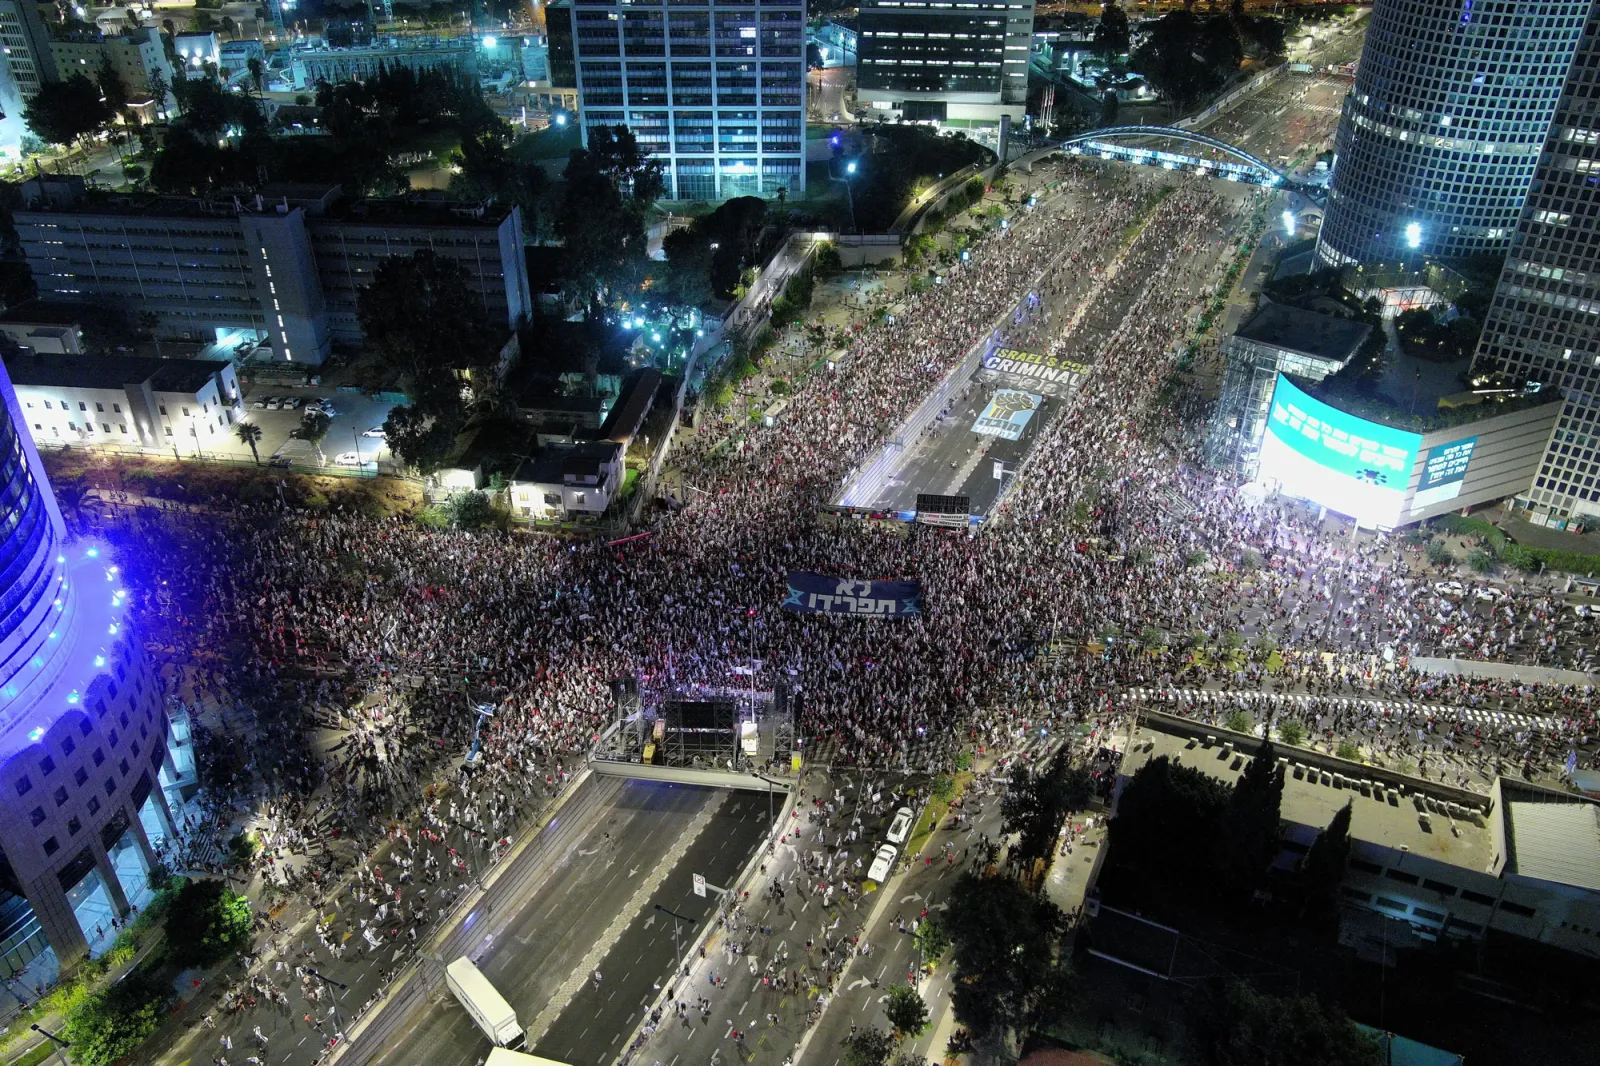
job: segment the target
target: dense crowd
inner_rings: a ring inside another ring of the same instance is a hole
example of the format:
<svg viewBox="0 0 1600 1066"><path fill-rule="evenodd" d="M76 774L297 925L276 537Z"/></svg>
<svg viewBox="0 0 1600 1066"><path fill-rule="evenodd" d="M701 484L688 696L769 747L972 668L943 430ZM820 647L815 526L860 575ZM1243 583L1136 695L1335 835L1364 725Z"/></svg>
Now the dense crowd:
<svg viewBox="0 0 1600 1066"><path fill-rule="evenodd" d="M804 693L803 749L810 760L923 770L947 764L963 746L1013 741L1024 724L1077 719L1110 728L1122 689L1207 685L1318 697L1244 706L1266 724L1297 716L1319 736L1360 738L1375 755L1421 762L1468 747L1512 769L1547 770L1574 747L1587 762L1597 706L1589 689L1438 676L1411 669L1412 658L1438 653L1563 666L1593 654L1592 628L1559 641L1550 620L1562 608L1547 589L1516 585L1483 601L1434 590L1420 561L1384 537L1332 537L1311 513L1251 497L1174 447L1160 398L1251 200L1191 179L1168 191L1076 161L1056 164L1057 183L891 319L861 331L837 365L798 384L777 425L748 432L740 448L712 450L708 433L678 445L672 459L703 492L655 520L650 537L623 545L435 530L407 521L263 506L134 520L124 528L137 558L182 560L139 589L145 611L176 615L191 653L186 684L248 717L248 743L213 737L207 769L227 800L269 797L267 859L348 837L360 859L359 900L326 950L371 950L404 940L504 848L533 801L553 795L614 713L610 680L636 677L648 704L670 690L726 684L735 670L768 687L781 674ZM1039 440L999 513L982 534L817 516L929 389L984 339L1022 343L1093 367ZM920 581L928 611L922 619L881 622L787 614L779 608L788 570ZM1515 706L1530 713L1503 728L1440 715L1355 711L1329 701L1344 694L1438 705ZM323 897L332 867L305 861L276 876ZM476 729L483 756L439 793L437 768L466 751ZM1164 709L1216 716L1221 705L1165 697ZM1105 646L1102 655L1059 654L1070 640ZM493 707L483 719L462 692Z"/></svg>

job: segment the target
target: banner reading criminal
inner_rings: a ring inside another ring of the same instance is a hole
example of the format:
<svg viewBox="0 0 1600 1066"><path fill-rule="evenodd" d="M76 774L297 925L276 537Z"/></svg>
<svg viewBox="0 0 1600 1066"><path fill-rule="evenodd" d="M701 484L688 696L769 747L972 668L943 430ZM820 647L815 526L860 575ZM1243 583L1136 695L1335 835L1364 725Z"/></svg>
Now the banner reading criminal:
<svg viewBox="0 0 1600 1066"><path fill-rule="evenodd" d="M861 581L835 578L808 572L790 572L788 576L788 594L781 608L796 613L827 613L860 617L893 618L916 617L922 614L920 583L912 581Z"/></svg>

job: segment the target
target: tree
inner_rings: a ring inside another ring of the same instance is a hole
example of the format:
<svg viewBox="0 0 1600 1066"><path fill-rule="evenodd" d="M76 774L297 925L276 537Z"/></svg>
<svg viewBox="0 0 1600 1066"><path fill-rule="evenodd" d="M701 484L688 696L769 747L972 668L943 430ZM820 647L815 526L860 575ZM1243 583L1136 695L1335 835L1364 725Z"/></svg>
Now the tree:
<svg viewBox="0 0 1600 1066"><path fill-rule="evenodd" d="M1130 28L1127 13L1113 0L1103 6L1099 23L1095 30L1093 38L1093 50L1108 62L1128 52L1130 41Z"/></svg>
<svg viewBox="0 0 1600 1066"><path fill-rule="evenodd" d="M1269 741L1264 743L1242 772L1230 794L1228 811L1223 820L1223 844L1219 858L1223 878L1236 897L1247 896L1260 886L1277 851L1284 775L1276 760L1275 748Z"/></svg>
<svg viewBox="0 0 1600 1066"><path fill-rule="evenodd" d="M101 98L101 87L84 74L76 74L62 81L44 84L29 102L25 104L23 112L24 121L35 134L47 142L62 145L69 145L103 127L111 117L111 112Z"/></svg>
<svg viewBox="0 0 1600 1066"><path fill-rule="evenodd" d="M937 961L950 949L952 942L950 934L946 924L940 920L929 918L921 921L915 934L915 938L922 960L925 964Z"/></svg>
<svg viewBox="0 0 1600 1066"><path fill-rule="evenodd" d="M160 69L153 69L147 78L147 87L159 113L164 121L168 115L168 98L170 90L170 86L165 76Z"/></svg>
<svg viewBox="0 0 1600 1066"><path fill-rule="evenodd" d="M194 966L209 967L221 962L249 944L253 918L250 902L217 879L187 880L170 906L165 923L166 939L175 962L184 967Z"/></svg>
<svg viewBox="0 0 1600 1066"><path fill-rule="evenodd" d="M645 213L664 188L659 162L651 161L627 127L599 127L591 132L589 148L573 149L564 174L567 192L554 228L565 244L570 295L595 305L603 305L616 293L636 287L643 277L646 257Z"/></svg>
<svg viewBox="0 0 1600 1066"><path fill-rule="evenodd" d="M1203 1066L1382 1066L1386 1058L1378 1040L1359 1029L1337 1006L1325 1004L1311 996L1289 998L1264 995L1236 980L1195 998L1190 1011L1189 1037L1197 1060Z"/></svg>
<svg viewBox="0 0 1600 1066"><path fill-rule="evenodd" d="M259 57L251 56L247 61L247 68L254 92L259 95L263 92L265 69L263 62Z"/></svg>
<svg viewBox="0 0 1600 1066"><path fill-rule="evenodd" d="M1085 806L1091 791L1090 780L1086 771L1071 764L1069 750L1063 747L1042 771L1023 766L1014 771L1011 784L1002 801L1002 832L1020 834L1020 839L1010 852L1014 862L1028 870L1038 860L1050 857L1061 829L1070 811Z"/></svg>
<svg viewBox="0 0 1600 1066"><path fill-rule="evenodd" d="M492 505L488 494L481 491L470 491L455 494L448 502L447 508L453 525L460 529L478 529L492 522L494 517Z"/></svg>
<svg viewBox="0 0 1600 1066"><path fill-rule="evenodd" d="M137 972L104 990L90 994L84 1001L67 1013L61 1033L72 1048L72 1061L80 1066L108 1066L129 1056L159 1027L163 993L146 975Z"/></svg>
<svg viewBox="0 0 1600 1066"><path fill-rule="evenodd" d="M1237 70L1242 53L1236 32L1225 16L1202 21L1188 11L1172 11L1157 21L1133 56L1134 63L1161 95L1180 107L1187 107L1203 94L1221 85Z"/></svg>
<svg viewBox="0 0 1600 1066"><path fill-rule="evenodd" d="M946 914L952 939L955 976L951 1002L957 1019L977 1036L1013 1034L1021 1043L1037 1024L1061 1009L1070 976L1056 950L1066 922L1060 908L1007 877L983 877L966 872L953 885Z"/></svg>
<svg viewBox="0 0 1600 1066"><path fill-rule="evenodd" d="M384 424L386 440L392 452L424 476L437 472L447 457L462 423L461 413L457 410L435 415L424 412L417 405L400 405L392 408Z"/></svg>
<svg viewBox="0 0 1600 1066"><path fill-rule="evenodd" d="M298 431L299 438L318 445L326 436L331 426L331 417L321 410L307 412L304 416Z"/></svg>
<svg viewBox="0 0 1600 1066"><path fill-rule="evenodd" d="M236 435L240 442L245 443L251 450L255 464L259 466L259 456L257 447L263 436L261 427L254 423L239 423L236 428Z"/></svg>
<svg viewBox="0 0 1600 1066"><path fill-rule="evenodd" d="M843 1041L845 1049L844 1060L849 1066L885 1066L894 1050L894 1039L887 1033L873 1026L866 1026L857 1029Z"/></svg>
<svg viewBox="0 0 1600 1066"><path fill-rule="evenodd" d="M888 991L888 1001L884 1009L887 1019L901 1038L920 1036L927 1029L930 1020L927 1005L917 990L907 985L894 985Z"/></svg>
<svg viewBox="0 0 1600 1066"><path fill-rule="evenodd" d="M225 15L220 19L220 27L222 32L232 39L237 37L237 25L232 17Z"/></svg>
<svg viewBox="0 0 1600 1066"><path fill-rule="evenodd" d="M421 249L410 256L385 259L378 267L371 283L358 294L358 317L369 343L390 367L399 372L408 394L424 416L456 415L461 403L461 384L456 371L490 366L497 350L481 302L467 287L465 272L456 260Z"/></svg>
<svg viewBox="0 0 1600 1066"><path fill-rule="evenodd" d="M112 62L109 52L102 52L96 79L109 117L123 112L128 104L128 91Z"/></svg>
<svg viewBox="0 0 1600 1066"><path fill-rule="evenodd" d="M1307 855L1303 869L1306 891L1305 909L1309 913L1321 918L1332 917L1337 911L1339 892L1350 849L1350 829L1353 806L1348 802L1334 814L1329 824L1317 837Z"/></svg>

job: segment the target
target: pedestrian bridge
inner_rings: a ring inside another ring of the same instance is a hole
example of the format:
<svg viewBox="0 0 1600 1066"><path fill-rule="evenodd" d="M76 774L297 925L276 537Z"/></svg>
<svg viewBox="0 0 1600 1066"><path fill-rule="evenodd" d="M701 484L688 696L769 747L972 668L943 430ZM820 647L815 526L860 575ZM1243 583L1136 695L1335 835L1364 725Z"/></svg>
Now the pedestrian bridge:
<svg viewBox="0 0 1600 1066"><path fill-rule="evenodd" d="M1247 151L1202 133L1173 126L1149 126L1137 125L1100 128L1064 139L1057 147L1067 153L1128 162L1171 170L1184 170L1266 187L1289 187L1295 184L1288 176ZM1148 147L1152 140L1175 141L1194 149L1209 149L1213 157Z"/></svg>

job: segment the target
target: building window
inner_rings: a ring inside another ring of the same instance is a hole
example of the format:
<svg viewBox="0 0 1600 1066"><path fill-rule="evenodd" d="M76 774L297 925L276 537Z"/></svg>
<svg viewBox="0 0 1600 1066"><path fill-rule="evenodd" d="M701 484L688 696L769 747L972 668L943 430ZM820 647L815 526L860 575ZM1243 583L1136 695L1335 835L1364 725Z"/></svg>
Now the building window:
<svg viewBox="0 0 1600 1066"><path fill-rule="evenodd" d="M76 742L69 736L62 738L61 747L64 755L70 756L75 749Z"/></svg>
<svg viewBox="0 0 1600 1066"><path fill-rule="evenodd" d="M103 749L97 747L92 754L92 758L94 765L98 767L103 764L105 756L104 755Z"/></svg>
<svg viewBox="0 0 1600 1066"><path fill-rule="evenodd" d="M112 431L111 430L109 423L102 423L102 431L108 434Z"/></svg>
<svg viewBox="0 0 1600 1066"><path fill-rule="evenodd" d="M96 409L97 413L104 413L105 408L102 402L96 402Z"/></svg>
<svg viewBox="0 0 1600 1066"><path fill-rule="evenodd" d="M74 771L74 783L80 786L86 783L87 779L87 772L81 766Z"/></svg>
<svg viewBox="0 0 1600 1066"><path fill-rule="evenodd" d="M86 412L87 408L86 403L80 400L78 405L81 412Z"/></svg>
<svg viewBox="0 0 1600 1066"><path fill-rule="evenodd" d="M113 413L122 413L121 409L119 404L113 403Z"/></svg>
<svg viewBox="0 0 1600 1066"><path fill-rule="evenodd" d="M51 756L47 755L42 757L39 763L40 772L45 776L51 775L55 768L55 764Z"/></svg>
<svg viewBox="0 0 1600 1066"><path fill-rule="evenodd" d="M53 855L59 848L58 840L53 836L42 843L44 852L48 856Z"/></svg>
<svg viewBox="0 0 1600 1066"><path fill-rule="evenodd" d="M64 805L68 799L68 793L64 786L58 786L52 795L55 802L58 807Z"/></svg>
<svg viewBox="0 0 1600 1066"><path fill-rule="evenodd" d="M75 815L70 817L67 826L70 835L75 836L82 828L81 820Z"/></svg>
<svg viewBox="0 0 1600 1066"><path fill-rule="evenodd" d="M1464 900L1486 906L1493 906L1496 900L1490 896L1470 890L1463 889L1460 896Z"/></svg>
<svg viewBox="0 0 1600 1066"><path fill-rule="evenodd" d="M45 819L45 813L41 807L35 807L29 814L31 825L37 828Z"/></svg>
<svg viewBox="0 0 1600 1066"><path fill-rule="evenodd" d="M31 781L25 774L16 780L15 785L16 790L19 796L25 794L32 789L32 785Z"/></svg>
<svg viewBox="0 0 1600 1066"><path fill-rule="evenodd" d="M104 791L109 796L114 794L115 790L115 784L114 779L108 778L104 784Z"/></svg>
<svg viewBox="0 0 1600 1066"><path fill-rule="evenodd" d="M161 416L167 416L168 412L165 404L162 404L157 407Z"/></svg>
<svg viewBox="0 0 1600 1066"><path fill-rule="evenodd" d="M91 816L97 814L101 807L101 801L96 797L91 796L88 801L87 807L88 811Z"/></svg>
<svg viewBox="0 0 1600 1066"><path fill-rule="evenodd" d="M1531 907L1509 901L1501 900L1500 909L1505 912L1524 917L1531 918L1536 916L1536 910Z"/></svg>

